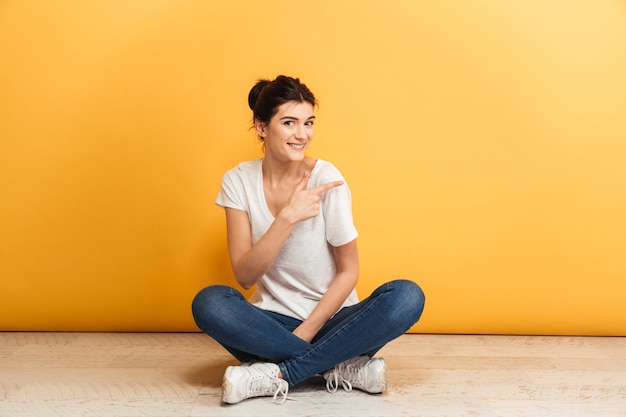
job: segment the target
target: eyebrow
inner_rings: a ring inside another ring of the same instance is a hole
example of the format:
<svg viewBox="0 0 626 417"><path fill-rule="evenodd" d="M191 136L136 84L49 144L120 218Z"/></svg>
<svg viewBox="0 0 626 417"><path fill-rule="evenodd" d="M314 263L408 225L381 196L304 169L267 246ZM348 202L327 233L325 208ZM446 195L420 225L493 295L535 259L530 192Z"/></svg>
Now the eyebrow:
<svg viewBox="0 0 626 417"><path fill-rule="evenodd" d="M292 120L300 120L296 117L292 116L283 116L285 117L281 117L279 120L289 119ZM311 120L316 118L317 117L313 115L313 116L308 117L306 120Z"/></svg>

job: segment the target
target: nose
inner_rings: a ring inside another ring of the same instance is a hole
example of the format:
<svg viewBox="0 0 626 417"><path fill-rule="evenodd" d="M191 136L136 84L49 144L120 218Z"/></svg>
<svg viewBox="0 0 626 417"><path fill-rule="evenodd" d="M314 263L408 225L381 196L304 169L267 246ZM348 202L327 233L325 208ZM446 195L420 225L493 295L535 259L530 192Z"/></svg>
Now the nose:
<svg viewBox="0 0 626 417"><path fill-rule="evenodd" d="M298 124L295 133L295 137L300 140L304 140L307 138L307 134L305 126L301 124Z"/></svg>

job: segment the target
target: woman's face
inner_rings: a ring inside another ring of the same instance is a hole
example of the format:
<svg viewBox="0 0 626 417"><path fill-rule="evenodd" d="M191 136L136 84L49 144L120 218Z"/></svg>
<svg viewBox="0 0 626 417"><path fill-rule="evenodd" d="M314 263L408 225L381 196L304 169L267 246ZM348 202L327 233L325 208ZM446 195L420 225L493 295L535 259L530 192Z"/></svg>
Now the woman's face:
<svg viewBox="0 0 626 417"><path fill-rule="evenodd" d="M314 130L313 127L315 117L313 105L305 101L302 102L290 101L279 106L277 111L268 124L258 121L254 123L258 133L265 143L265 153L266 157L272 157L286 162L303 160L306 151L313 137Z"/></svg>

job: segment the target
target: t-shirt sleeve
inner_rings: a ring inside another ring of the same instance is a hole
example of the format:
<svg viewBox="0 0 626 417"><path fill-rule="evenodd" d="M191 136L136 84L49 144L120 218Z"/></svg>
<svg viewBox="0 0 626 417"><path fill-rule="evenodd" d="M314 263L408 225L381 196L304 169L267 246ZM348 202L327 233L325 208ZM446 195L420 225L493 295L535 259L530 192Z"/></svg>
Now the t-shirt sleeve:
<svg viewBox="0 0 626 417"><path fill-rule="evenodd" d="M245 191L240 173L238 173L238 169L234 168L225 173L222 179L221 188L218 194L215 202L218 206L231 208L248 211L248 205L245 196Z"/></svg>
<svg viewBox="0 0 626 417"><path fill-rule="evenodd" d="M320 179L319 185L337 180L343 180L344 184L326 191L323 197L322 210L325 219L327 240L332 246L340 246L348 243L355 239L358 235L353 219L352 208L352 200L350 190L344 178L335 167L331 165Z"/></svg>

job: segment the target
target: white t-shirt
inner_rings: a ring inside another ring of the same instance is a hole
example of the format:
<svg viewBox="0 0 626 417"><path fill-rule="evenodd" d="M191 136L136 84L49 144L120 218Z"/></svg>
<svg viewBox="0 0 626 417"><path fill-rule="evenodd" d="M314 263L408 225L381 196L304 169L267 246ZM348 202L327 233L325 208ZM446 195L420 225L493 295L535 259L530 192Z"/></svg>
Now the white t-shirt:
<svg viewBox="0 0 626 417"><path fill-rule="evenodd" d="M344 184L326 191L321 202L321 208L319 216L297 223L269 270L256 284L257 290L250 299L251 303L261 308L303 320L308 317L335 278L337 272L331 246L341 246L354 240L358 234L353 222L350 191L343 177L336 167L329 162L318 159L311 173L307 188L313 188L332 181L343 180ZM246 211L249 217L252 229L252 242L253 246L264 235L274 220L265 200L261 159L241 163L236 167L226 172L222 181L222 186L215 203L220 206ZM359 301L354 289L341 307L352 305Z"/></svg>

